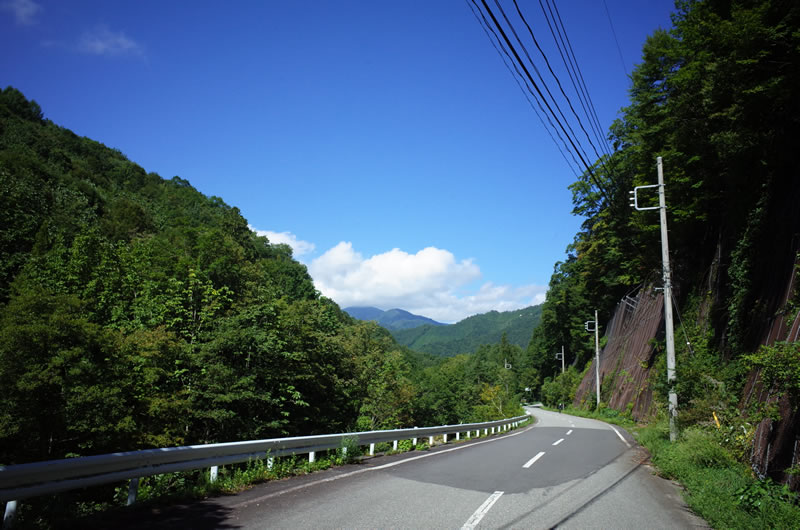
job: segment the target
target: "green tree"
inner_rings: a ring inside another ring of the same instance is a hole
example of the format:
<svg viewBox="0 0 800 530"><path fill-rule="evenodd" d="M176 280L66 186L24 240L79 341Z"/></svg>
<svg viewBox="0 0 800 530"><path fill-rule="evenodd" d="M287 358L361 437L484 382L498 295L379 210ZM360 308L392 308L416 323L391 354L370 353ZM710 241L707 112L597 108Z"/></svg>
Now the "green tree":
<svg viewBox="0 0 800 530"><path fill-rule="evenodd" d="M127 382L126 366L120 357L117 335L85 319L83 306L74 295L53 294L35 287L24 286L0 312L0 382L4 390L0 395L0 445L3 449L0 459L4 464L114 451L128 444L130 435L135 432L135 422L124 398L124 389Z"/></svg>

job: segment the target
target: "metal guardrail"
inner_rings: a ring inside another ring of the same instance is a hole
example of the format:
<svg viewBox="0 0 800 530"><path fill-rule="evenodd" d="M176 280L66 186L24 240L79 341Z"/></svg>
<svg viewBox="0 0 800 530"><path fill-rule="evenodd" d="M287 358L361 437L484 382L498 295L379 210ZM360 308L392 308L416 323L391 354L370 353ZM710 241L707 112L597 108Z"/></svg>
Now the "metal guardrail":
<svg viewBox="0 0 800 530"><path fill-rule="evenodd" d="M212 468L212 476L216 476L216 466L245 462L250 460L308 453L313 462L315 452L342 447L345 440L351 440L360 446L442 435L455 434L484 430L486 434L516 426L529 416L521 416L497 421L432 427L305 436L143 450L5 466L0 466L0 502L7 502L6 515L10 506L16 507L16 502L23 499L81 488L177 471Z"/></svg>

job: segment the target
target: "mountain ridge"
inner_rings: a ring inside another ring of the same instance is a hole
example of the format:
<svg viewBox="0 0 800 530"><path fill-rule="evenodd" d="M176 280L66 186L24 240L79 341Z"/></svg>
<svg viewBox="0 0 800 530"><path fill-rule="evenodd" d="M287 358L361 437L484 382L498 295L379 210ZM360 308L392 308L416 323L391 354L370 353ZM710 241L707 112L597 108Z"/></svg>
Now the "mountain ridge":
<svg viewBox="0 0 800 530"><path fill-rule="evenodd" d="M534 329L541 321L541 304L517 310L504 312L493 311L471 316L454 324L436 327L427 325L406 329L390 331L397 342L416 351L441 356L451 356L463 353L472 353L481 345L499 343L504 335L509 343L518 345L523 348L527 347Z"/></svg>
<svg viewBox="0 0 800 530"><path fill-rule="evenodd" d="M425 325L436 326L447 326L448 324L441 323L427 317L414 314L402 309L396 308L390 309L385 311L375 307L369 306L355 306L342 309L355 319L369 321L375 321L380 325L390 331L409 329Z"/></svg>

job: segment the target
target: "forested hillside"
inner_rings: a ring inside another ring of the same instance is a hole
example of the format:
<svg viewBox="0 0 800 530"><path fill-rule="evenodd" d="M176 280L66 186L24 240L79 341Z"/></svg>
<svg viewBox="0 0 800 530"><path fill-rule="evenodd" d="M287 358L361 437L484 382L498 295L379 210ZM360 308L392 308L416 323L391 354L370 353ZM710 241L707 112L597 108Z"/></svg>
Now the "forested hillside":
<svg viewBox="0 0 800 530"><path fill-rule="evenodd" d="M482 345L495 344L500 343L503 336L511 344L524 348L528 345L533 329L539 324L541 316L541 306L533 306L519 310L502 312L493 311L469 317L452 325L444 326L423 325L409 329L390 330L399 343L417 351L439 356L452 356L457 354L474 352Z"/></svg>
<svg viewBox="0 0 800 530"><path fill-rule="evenodd" d="M712 410L722 421L724 430L744 433L722 441L744 459L752 454L754 427L775 411L762 402L780 399L789 452L776 463L778 475L794 463L790 442L798 437L798 381L800 377L800 343L786 342L787 334L768 334L776 322L788 330L800 307L800 290L789 288L800 247L800 179L795 151L800 129L800 8L795 1L678 2L672 29L653 32L644 45L642 61L633 73L629 104L608 133L616 151L573 184L574 213L585 219L569 250L569 259L557 265L542 313L542 324L535 332L528 350L535 362L537 380L546 396L575 398L575 386L593 353L593 337L583 329L597 308L601 325L607 324L619 302L628 294L651 295L662 284L658 212L637 212L628 206L628 194L635 186L656 183L656 157L663 157L673 280L676 309L677 390L682 426L710 424ZM662 331L642 351L643 367L653 374L637 392L652 391L655 401L646 414L664 413L667 392ZM578 371L562 379L544 354L566 344L568 362L574 360ZM633 376L614 372L603 392L610 399ZM754 379L764 388L763 401L752 400ZM594 406L594 392L579 396L576 402ZM749 376L749 394L742 393Z"/></svg>
<svg viewBox="0 0 800 530"><path fill-rule="evenodd" d="M39 106L12 87L0 91L0 386L0 463L6 464L157 447L319 433L462 422L508 416L519 412L517 377L501 367L510 346L487 348L480 357L443 368L433 360L399 346L385 330L372 323L355 321L316 291L304 265L294 260L289 246L273 244L251 231L238 209L218 198L205 196L180 177L167 180L136 165L117 150L76 135L44 118Z"/></svg>

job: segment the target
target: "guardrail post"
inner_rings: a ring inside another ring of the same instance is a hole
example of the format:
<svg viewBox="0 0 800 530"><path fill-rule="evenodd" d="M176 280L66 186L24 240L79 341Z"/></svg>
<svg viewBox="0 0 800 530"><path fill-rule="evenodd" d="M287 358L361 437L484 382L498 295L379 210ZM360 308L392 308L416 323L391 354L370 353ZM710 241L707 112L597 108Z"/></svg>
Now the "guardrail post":
<svg viewBox="0 0 800 530"><path fill-rule="evenodd" d="M444 434L443 435L443 443L447 443L448 439L448 434L446 433Z"/></svg>
<svg viewBox="0 0 800 530"><path fill-rule="evenodd" d="M212 466L210 470L209 479L211 483L216 482L218 474L218 466Z"/></svg>
<svg viewBox="0 0 800 530"><path fill-rule="evenodd" d="M3 521L3 528L12 528L16 514L17 504L17 500L13 500L6 503Z"/></svg>
<svg viewBox="0 0 800 530"><path fill-rule="evenodd" d="M434 441L434 436L430 436L429 439L429 447L433 447Z"/></svg>
<svg viewBox="0 0 800 530"><path fill-rule="evenodd" d="M370 443L369 455L372 456L374 456L375 445L374 443Z"/></svg>
<svg viewBox="0 0 800 530"><path fill-rule="evenodd" d="M311 463L315 462L315 452L311 451L313 452L309 452L309 463Z"/></svg>
<svg viewBox="0 0 800 530"><path fill-rule="evenodd" d="M138 493L139 477L130 480L129 485L129 489L127 501L127 505L129 506L133 505L136 501Z"/></svg>
<svg viewBox="0 0 800 530"><path fill-rule="evenodd" d="M396 451L398 450L398 442L399 441L395 440L393 442L393 450Z"/></svg>
<svg viewBox="0 0 800 530"><path fill-rule="evenodd" d="M489 430L488 428L484 428L484 436L488 435L488 430Z"/></svg>
<svg viewBox="0 0 800 530"><path fill-rule="evenodd" d="M456 432L456 441L459 441L460 439L460 432Z"/></svg>
<svg viewBox="0 0 800 530"><path fill-rule="evenodd" d="M416 448L418 440L415 436L413 439L413 443L412 445ZM417 429L416 425L414 428L415 429Z"/></svg>
<svg viewBox="0 0 800 530"><path fill-rule="evenodd" d="M466 438L469 439L470 439L471 435L471 431L469 430L467 431L466 432Z"/></svg>

